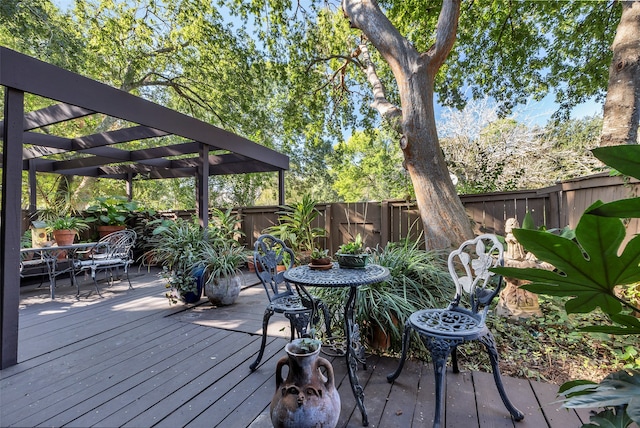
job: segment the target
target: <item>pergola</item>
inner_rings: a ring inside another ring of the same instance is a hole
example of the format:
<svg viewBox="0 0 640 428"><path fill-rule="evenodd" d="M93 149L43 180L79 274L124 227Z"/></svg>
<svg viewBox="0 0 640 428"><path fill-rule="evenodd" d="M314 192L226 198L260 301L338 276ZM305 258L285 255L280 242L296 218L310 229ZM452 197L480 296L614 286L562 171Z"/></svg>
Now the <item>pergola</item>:
<svg viewBox="0 0 640 428"><path fill-rule="evenodd" d="M284 172L290 166L288 157L235 134L117 89L0 46L0 85L4 86L4 120L0 122L0 133L2 140L2 211L0 215L1 319L1 369L17 363L19 289L20 285L19 269L21 222L21 195L22 171L28 171L30 189L34 189L37 171L72 176L86 176L126 180L128 193L136 180L184 177L196 177L196 210L203 226L207 227L209 199L208 190L208 177L214 175L265 172L279 172L279 203L284 205ZM70 138L54 135L50 132L52 125L95 114L100 114L127 121L127 128ZM52 100L52 105L36 111L25 112L24 101L26 93ZM122 148L123 143L155 138L152 148L132 150ZM35 191L30 191L30 211L35 210Z"/></svg>

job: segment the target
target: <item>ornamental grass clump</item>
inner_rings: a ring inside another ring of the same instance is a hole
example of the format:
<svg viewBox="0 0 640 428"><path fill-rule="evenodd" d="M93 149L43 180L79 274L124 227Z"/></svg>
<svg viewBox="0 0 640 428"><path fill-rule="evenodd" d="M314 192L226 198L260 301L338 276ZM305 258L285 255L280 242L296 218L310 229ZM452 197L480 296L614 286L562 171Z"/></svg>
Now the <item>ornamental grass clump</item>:
<svg viewBox="0 0 640 428"><path fill-rule="evenodd" d="M401 350L402 334L402 327L410 314L422 308L447 306L448 298L454 293L454 286L447 269L445 253L438 251L426 251L419 248L418 241L407 240L395 243L389 243L384 249L376 248L372 254L372 262L388 268L390 272L390 278L385 282L359 286L355 307L355 318L361 329L363 337L370 337L374 328L378 327L390 336L389 352L397 352ZM342 316L342 308L350 290L346 288L320 288L316 293L338 316ZM416 350L422 349L419 341L415 341ZM341 326L343 321L341 319L331 324Z"/></svg>

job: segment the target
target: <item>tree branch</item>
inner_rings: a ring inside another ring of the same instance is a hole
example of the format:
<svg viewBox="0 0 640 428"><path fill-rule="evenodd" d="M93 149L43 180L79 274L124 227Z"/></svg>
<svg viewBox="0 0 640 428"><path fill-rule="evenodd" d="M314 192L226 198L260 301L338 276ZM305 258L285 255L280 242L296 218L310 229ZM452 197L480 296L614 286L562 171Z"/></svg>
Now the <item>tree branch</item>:
<svg viewBox="0 0 640 428"><path fill-rule="evenodd" d="M368 81L372 88L374 101L371 103L371 107L378 111L381 116L391 124L398 133L402 134L400 120L402 116L402 110L387 100L386 91L384 85L377 74L375 66L371 60L368 48L364 42L359 45L359 50L363 58L364 69Z"/></svg>
<svg viewBox="0 0 640 428"><path fill-rule="evenodd" d="M436 71L441 67L451 50L455 42L460 11L461 0L444 0L441 9L436 29L436 41L426 53L429 58L429 66Z"/></svg>
<svg viewBox="0 0 640 428"><path fill-rule="evenodd" d="M342 0L343 12L349 20L352 27L359 29L376 48L390 66L396 76L406 75L412 66L419 62L419 52L400 33L384 14L375 0Z"/></svg>

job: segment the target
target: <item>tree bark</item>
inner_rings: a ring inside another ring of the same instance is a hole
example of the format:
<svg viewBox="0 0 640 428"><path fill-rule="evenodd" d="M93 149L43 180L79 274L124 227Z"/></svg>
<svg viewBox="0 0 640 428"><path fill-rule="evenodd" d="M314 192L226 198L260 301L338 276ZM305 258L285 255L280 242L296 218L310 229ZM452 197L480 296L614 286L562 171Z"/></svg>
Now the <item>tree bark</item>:
<svg viewBox="0 0 640 428"><path fill-rule="evenodd" d="M609 72L608 90L604 107L603 124L600 146L606 146L626 144L638 144L638 128L640 116L639 106L640 102L640 1L622 1L622 14L612 46L613 56Z"/></svg>
<svg viewBox="0 0 640 428"><path fill-rule="evenodd" d="M383 13L375 0L343 0L343 9L352 26L359 29L379 52L391 68L398 86L401 105L400 131L402 135L400 144L404 154L405 164L412 181L425 232L425 242L427 249L447 249L458 246L461 242L473 236L471 224L450 177L439 142L436 127L433 101L435 76L447 57L455 41L460 8L460 0L444 0L437 25L436 41L427 52L419 53L407 39L403 37ZM397 118L398 109L391 109L381 93L382 88L375 79L374 70L367 68L367 76L375 91L374 106L386 120Z"/></svg>

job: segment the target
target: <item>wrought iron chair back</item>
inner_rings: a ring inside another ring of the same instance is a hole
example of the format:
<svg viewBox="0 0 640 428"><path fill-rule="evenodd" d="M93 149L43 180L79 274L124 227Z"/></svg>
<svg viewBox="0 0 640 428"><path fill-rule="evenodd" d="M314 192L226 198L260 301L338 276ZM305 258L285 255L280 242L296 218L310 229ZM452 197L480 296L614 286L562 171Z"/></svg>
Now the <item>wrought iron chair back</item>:
<svg viewBox="0 0 640 428"><path fill-rule="evenodd" d="M491 302L500 291L502 284L502 277L488 270L495 267L504 265L504 246L495 235L485 234L463 243L460 247L449 254L448 261L448 269L456 287L456 293L447 310L467 308L471 313L480 315L480 320L484 322Z"/></svg>
<svg viewBox="0 0 640 428"><path fill-rule="evenodd" d="M259 237L254 246L254 257L255 271L267 294L269 301L263 317L262 336L261 346L256 359L249 368L254 371L258 366L262 358L266 344L268 323L273 313L281 313L290 321L291 335L291 341L297 336L303 337L308 335L308 327L317 320L311 320L312 308L316 307L322 311L327 332L330 332L330 318L327 308L323 303L312 296L312 301L300 295L289 282L284 279L284 270L294 267L294 252L281 240L271 235L266 234ZM283 266L286 268L279 270L278 266Z"/></svg>
<svg viewBox="0 0 640 428"><path fill-rule="evenodd" d="M515 421L523 420L524 415L511 403L504 390L498 365L498 354L493 336L486 326L485 322L490 303L500 291L501 277L490 272L490 268L503 264L504 247L495 235L483 234L462 244L458 249L450 253L448 260L449 271L456 286L456 295L446 309L425 309L415 312L407 319L403 335L402 355L398 367L395 372L386 376L389 382L394 381L400 374L407 356L411 338L411 332L415 331L431 353L436 381L436 406L433 427L441 427L444 402L444 391L446 383L446 364L450 354L454 373L458 372L456 347L466 342L477 340L483 344L489 356L497 389L505 406Z"/></svg>
<svg viewBox="0 0 640 428"><path fill-rule="evenodd" d="M295 294L290 284L284 280L284 270L289 269L293 266L295 258L294 252L281 240L271 235L263 235L259 237L254 246L254 261L256 273L264 287L270 302L283 296Z"/></svg>
<svg viewBox="0 0 640 428"><path fill-rule="evenodd" d="M113 269L117 269L122 267L129 283L129 288L133 290L128 273L128 267L133 261L133 250L136 240L136 232L130 229L127 229L119 231L113 232L103 237L92 247L83 252L78 252L78 255L83 255L84 259L78 259L74 261L75 269L79 271L90 270L96 291L101 296L96 277L97 272L101 270L108 271L110 275L110 284L113 280ZM76 283L79 295L79 287L74 274L74 280Z"/></svg>

